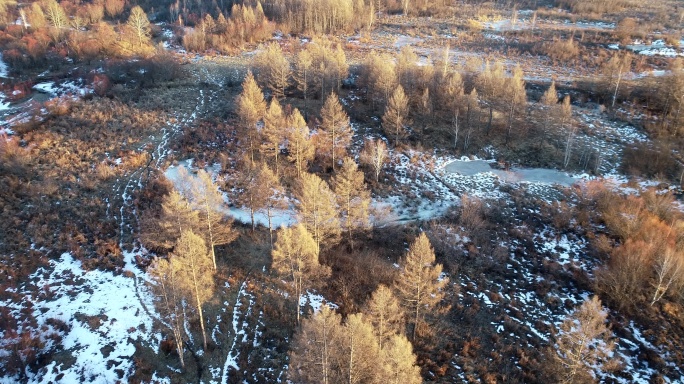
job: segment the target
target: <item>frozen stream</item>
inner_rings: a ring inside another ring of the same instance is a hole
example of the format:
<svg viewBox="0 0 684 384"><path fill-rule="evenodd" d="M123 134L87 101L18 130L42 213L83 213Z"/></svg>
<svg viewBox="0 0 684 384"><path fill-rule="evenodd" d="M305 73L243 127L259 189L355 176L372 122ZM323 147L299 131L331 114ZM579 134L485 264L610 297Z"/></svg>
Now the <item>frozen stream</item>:
<svg viewBox="0 0 684 384"><path fill-rule="evenodd" d="M466 176L474 176L479 174L490 173L495 175L503 181L513 183L522 182L529 183L558 184L564 186L570 186L578 180L564 172L550 169L538 168L512 168L508 171L499 169L492 168L491 161L481 160L456 160L445 165L443 170L447 173L454 173Z"/></svg>

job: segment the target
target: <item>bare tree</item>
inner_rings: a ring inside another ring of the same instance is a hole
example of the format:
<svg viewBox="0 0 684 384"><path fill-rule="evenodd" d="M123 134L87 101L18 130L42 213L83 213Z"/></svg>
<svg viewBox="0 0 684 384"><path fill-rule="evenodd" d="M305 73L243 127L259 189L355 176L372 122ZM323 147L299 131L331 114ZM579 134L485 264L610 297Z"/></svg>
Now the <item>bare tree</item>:
<svg viewBox="0 0 684 384"><path fill-rule="evenodd" d="M360 159L362 163L371 167L377 183L379 180L379 176L384 166L388 159L389 154L387 150L387 146L383 140L377 139L367 139L364 144Z"/></svg>
<svg viewBox="0 0 684 384"><path fill-rule="evenodd" d="M632 56L628 51L624 53L615 53L603 68L609 88L614 89L612 93L612 101L611 106L614 107L617 99L620 85L624 75L631 70Z"/></svg>
<svg viewBox="0 0 684 384"><path fill-rule="evenodd" d="M258 176L258 188L264 191L264 195L266 198L261 210L265 212L269 231L271 248L273 246L273 229L272 220L276 209L286 208L285 199L285 191L277 177L266 164L261 164Z"/></svg>
<svg viewBox="0 0 684 384"><path fill-rule="evenodd" d="M569 95L566 95L562 103L558 108L558 114L561 122L560 127L561 132L565 135L565 143L564 162L563 162L565 169L568 166L571 158L572 148L577 130L577 126L570 121L570 124L566 127L565 122L569 120L572 114L572 108Z"/></svg>
<svg viewBox="0 0 684 384"><path fill-rule="evenodd" d="M654 292L651 302L651 306L661 299L669 291L671 287L675 287L684 284L684 254L669 248L668 248L658 254L654 265L655 277L653 284Z"/></svg>

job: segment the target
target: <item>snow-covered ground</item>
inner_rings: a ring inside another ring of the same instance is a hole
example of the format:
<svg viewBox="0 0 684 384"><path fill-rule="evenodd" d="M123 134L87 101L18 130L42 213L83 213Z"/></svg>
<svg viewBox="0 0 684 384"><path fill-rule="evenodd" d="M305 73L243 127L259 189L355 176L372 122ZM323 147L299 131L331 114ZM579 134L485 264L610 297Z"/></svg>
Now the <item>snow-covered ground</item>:
<svg viewBox="0 0 684 384"><path fill-rule="evenodd" d="M681 43L679 48L669 45L663 39L658 39L649 44L645 43L640 40L635 40L633 44L627 45L625 48L641 55L650 56L656 56L675 57L679 56L684 57L684 47Z"/></svg>
<svg viewBox="0 0 684 384"><path fill-rule="evenodd" d="M148 344L155 349L161 340L161 335L153 330L155 313L151 295L144 284L138 285L136 278L110 272L84 270L80 261L75 260L71 254L65 253L50 262L50 267L38 270L24 286L26 291L23 301L1 303L18 316L21 310L31 310L37 322L36 327L30 328L34 335L39 335L46 343L42 355L68 353L69 358L55 359L37 373L27 372L30 383L48 383L52 382L73 383L85 382L94 383L126 382L134 370L133 356L136 343ZM0 379L10 383L14 378ZM64 324L56 328L55 323ZM130 271L135 277L136 271Z"/></svg>
<svg viewBox="0 0 684 384"><path fill-rule="evenodd" d="M196 169L192 165L193 159L189 159L178 162L176 166L171 166L163 173L177 188L182 189L182 183L179 170L183 167L189 176L194 177ZM276 209L271 212L271 226L275 229L284 226L291 226L297 222L296 213L294 209ZM251 224L251 215L249 209L244 207L238 207L231 205L231 200L225 193L224 195L227 205L222 208L225 214L244 224ZM256 224L268 227L268 216L263 212L258 211L254 215L254 219ZM205 170L216 177L219 169L215 166Z"/></svg>
<svg viewBox="0 0 684 384"><path fill-rule="evenodd" d="M0 78L7 78L9 73L8 67L6 63L4 62L3 57L1 52L0 55Z"/></svg>

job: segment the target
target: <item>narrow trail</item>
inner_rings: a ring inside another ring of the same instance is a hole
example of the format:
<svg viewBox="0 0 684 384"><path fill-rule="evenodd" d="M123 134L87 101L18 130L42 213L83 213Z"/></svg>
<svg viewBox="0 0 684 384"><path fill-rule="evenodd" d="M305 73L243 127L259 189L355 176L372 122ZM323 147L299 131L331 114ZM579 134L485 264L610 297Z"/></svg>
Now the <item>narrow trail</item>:
<svg viewBox="0 0 684 384"><path fill-rule="evenodd" d="M227 384L229 375L228 375L230 367L238 371L239 367L238 365L239 351L236 351L236 346L238 342L238 337L242 336L240 343L244 343L247 338L248 323L244 319L240 325L240 310L243 305L241 298L245 297L249 297L249 305L246 312L250 312L253 304L254 304L253 297L246 291L247 279L245 279L240 287L233 309L232 319L233 341L229 350L222 370L221 381L222 384Z"/></svg>

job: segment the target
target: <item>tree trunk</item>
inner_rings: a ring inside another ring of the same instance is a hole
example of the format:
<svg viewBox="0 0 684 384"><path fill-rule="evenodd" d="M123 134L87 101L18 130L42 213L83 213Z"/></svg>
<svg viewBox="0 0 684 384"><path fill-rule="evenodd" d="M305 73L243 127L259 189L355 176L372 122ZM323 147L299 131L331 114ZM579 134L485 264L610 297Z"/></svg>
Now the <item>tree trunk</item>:
<svg viewBox="0 0 684 384"><path fill-rule="evenodd" d="M207 340L204 321L203 318L203 313L202 309L201 304L197 290L196 291L196 299L199 316L203 339L203 344L205 352L207 348Z"/></svg>
<svg viewBox="0 0 684 384"><path fill-rule="evenodd" d="M209 232L210 242L209 240L209 245L211 249L211 252L214 270L218 269L217 268L216 258L215 251L215 247L213 238L213 234L211 222L210 218L208 200L205 194L205 207L207 219L207 223Z"/></svg>

